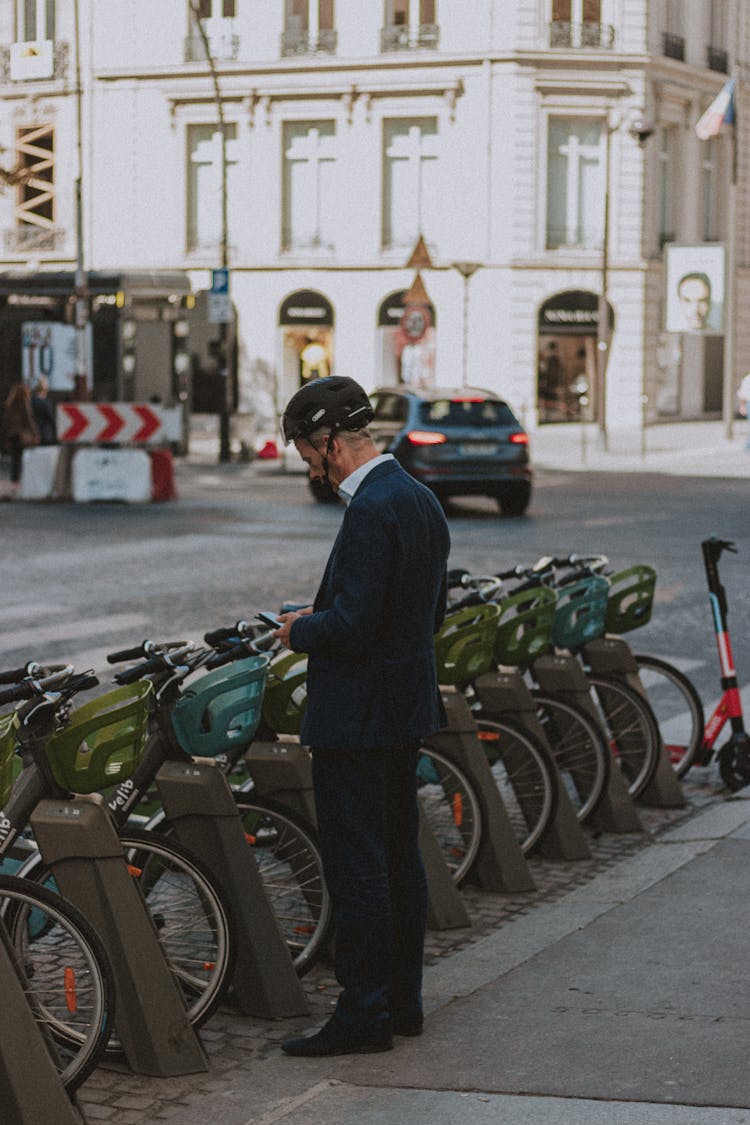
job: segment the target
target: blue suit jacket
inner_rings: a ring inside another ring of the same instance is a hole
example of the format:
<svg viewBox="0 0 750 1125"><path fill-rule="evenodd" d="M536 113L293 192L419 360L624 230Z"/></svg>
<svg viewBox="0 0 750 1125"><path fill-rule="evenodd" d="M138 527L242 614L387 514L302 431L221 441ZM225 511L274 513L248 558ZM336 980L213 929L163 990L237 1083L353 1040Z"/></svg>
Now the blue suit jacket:
<svg viewBox="0 0 750 1125"><path fill-rule="evenodd" d="M395 460L380 463L367 474L346 511L310 615L295 620L290 635L293 650L308 653L307 705L300 739L314 748L346 749L401 746L444 726L445 716L437 684L433 636L442 623L446 598L446 567L450 544L448 527L440 505L431 492L408 475Z"/></svg>

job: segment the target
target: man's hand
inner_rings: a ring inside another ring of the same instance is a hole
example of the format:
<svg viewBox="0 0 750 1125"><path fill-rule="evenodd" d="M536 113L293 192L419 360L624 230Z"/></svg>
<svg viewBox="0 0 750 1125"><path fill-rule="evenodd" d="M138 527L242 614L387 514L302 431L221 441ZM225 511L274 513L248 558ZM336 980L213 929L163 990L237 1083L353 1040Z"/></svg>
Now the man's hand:
<svg viewBox="0 0 750 1125"><path fill-rule="evenodd" d="M283 623L281 628L272 635L281 642L286 647L290 648L290 636L291 628L295 620L300 617L311 614L313 610L312 606L307 606L298 611L285 613L278 615L278 619Z"/></svg>

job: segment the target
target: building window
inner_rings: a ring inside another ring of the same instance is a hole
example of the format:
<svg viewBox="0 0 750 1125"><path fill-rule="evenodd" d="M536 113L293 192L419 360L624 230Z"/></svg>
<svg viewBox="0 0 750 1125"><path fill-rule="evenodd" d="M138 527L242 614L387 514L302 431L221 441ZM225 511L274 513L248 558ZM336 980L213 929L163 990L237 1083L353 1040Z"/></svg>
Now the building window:
<svg viewBox="0 0 750 1125"><path fill-rule="evenodd" d="M437 212L441 192L438 180L438 135L436 118L384 121L383 247L412 247L421 233L427 241L435 240L438 231Z"/></svg>
<svg viewBox="0 0 750 1125"><path fill-rule="evenodd" d="M550 47L603 47L610 48L614 41L614 29L611 25L602 23L601 0L552 0L552 21L550 27Z"/></svg>
<svg viewBox="0 0 750 1125"><path fill-rule="evenodd" d="M17 30L16 40L25 42L47 40L55 40L55 0L17 0L16 10Z"/></svg>
<svg viewBox="0 0 750 1125"><path fill-rule="evenodd" d="M384 26L381 35L381 50L386 51L417 48L437 48L439 36L437 22L437 0L385 0Z"/></svg>
<svg viewBox="0 0 750 1125"><path fill-rule="evenodd" d="M218 126L210 124L188 126L188 199L187 248L189 252L208 252L214 255L218 254L222 240L222 153L221 132ZM237 126L231 124L226 126L228 221L229 232L236 228L233 216L237 206L236 180L237 158Z"/></svg>
<svg viewBox="0 0 750 1125"><path fill-rule="evenodd" d="M675 241L677 228L675 202L678 194L676 190L677 152L677 131L675 127L668 127L660 130L659 145L659 212L658 216L660 249L665 243Z"/></svg>
<svg viewBox="0 0 750 1125"><path fill-rule="evenodd" d="M335 53L337 38L334 22L334 0L285 0L285 25L283 33L281 50L282 56L321 53Z"/></svg>
<svg viewBox="0 0 750 1125"><path fill-rule="evenodd" d="M662 51L665 56L684 61L685 57L685 40L683 32L682 15L682 7L683 0L665 0L665 13L666 27L662 34Z"/></svg>
<svg viewBox="0 0 750 1125"><path fill-rule="evenodd" d="M236 0L196 0L195 5L189 1L191 9L188 15L189 19L189 33L185 43L185 61L205 61L206 51L202 36L196 26L195 19L197 18L208 40L208 46L213 59L219 61L237 60L239 53L239 37L235 31Z"/></svg>
<svg viewBox="0 0 750 1125"><path fill-rule="evenodd" d="M333 249L337 219L335 203L336 142L334 121L318 121L314 122L288 122L284 124L283 208L282 247L286 250L306 250Z"/></svg>
<svg viewBox="0 0 750 1125"><path fill-rule="evenodd" d="M548 249L564 247L599 248L602 243L604 186L603 179L603 154L604 132L601 121L581 118L551 118L548 127L548 166L547 170L546 245Z"/></svg>
<svg viewBox="0 0 750 1125"><path fill-rule="evenodd" d="M707 66L711 69L719 72L728 73L729 65L727 46L726 23L727 16L726 7L726 0L711 0L710 27L710 36L707 48Z"/></svg>

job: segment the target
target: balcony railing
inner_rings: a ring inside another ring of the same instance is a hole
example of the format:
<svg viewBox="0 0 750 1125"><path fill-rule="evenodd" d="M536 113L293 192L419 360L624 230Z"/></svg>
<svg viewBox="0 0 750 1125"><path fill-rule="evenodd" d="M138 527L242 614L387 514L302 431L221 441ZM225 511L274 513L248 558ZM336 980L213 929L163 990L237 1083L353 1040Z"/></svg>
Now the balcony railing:
<svg viewBox="0 0 750 1125"><path fill-rule="evenodd" d="M590 22L576 23L565 21L553 21L550 25L550 47L555 48L567 47L572 48L589 48L612 49L615 38L615 30L612 25Z"/></svg>
<svg viewBox="0 0 750 1125"><path fill-rule="evenodd" d="M435 24L421 24L417 25L390 25L381 29L381 51L385 52L423 48L437 49L439 41L439 26Z"/></svg>
<svg viewBox="0 0 750 1125"><path fill-rule="evenodd" d="M709 46L707 48L707 65L709 69L723 73L728 73L729 66L728 61L728 53L726 49Z"/></svg>
<svg viewBox="0 0 750 1125"><path fill-rule="evenodd" d="M228 30L217 34L208 35L208 43L212 58L216 61L236 61L239 57L240 36L232 31ZM195 32L184 40L184 57L186 62L204 62L207 57L203 40L199 32Z"/></svg>
<svg viewBox="0 0 750 1125"><path fill-rule="evenodd" d="M318 54L335 54L337 46L337 31L333 29L320 29L316 35L304 30L286 30L282 33L281 42L281 57L288 57Z"/></svg>
<svg viewBox="0 0 750 1125"><path fill-rule="evenodd" d="M65 229L57 227L42 227L30 224L23 224L11 229L5 230L3 238L5 250L12 253L33 253L59 251L64 245L67 235Z"/></svg>
<svg viewBox="0 0 750 1125"><path fill-rule="evenodd" d="M683 61L685 60L685 41L684 37L670 32L662 32L662 52L664 56Z"/></svg>

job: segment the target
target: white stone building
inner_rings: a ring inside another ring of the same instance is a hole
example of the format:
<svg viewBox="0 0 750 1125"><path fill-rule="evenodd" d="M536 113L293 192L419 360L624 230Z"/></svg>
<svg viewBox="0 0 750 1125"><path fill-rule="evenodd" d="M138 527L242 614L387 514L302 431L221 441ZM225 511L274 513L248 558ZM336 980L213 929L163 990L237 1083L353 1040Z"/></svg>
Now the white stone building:
<svg viewBox="0 0 750 1125"><path fill-rule="evenodd" d="M750 6L740 0L196 0L215 63L226 128L228 265L236 314L239 407L266 425L270 395L281 403L310 373L351 373L369 388L403 377L488 387L505 395L532 428L541 422L596 418L610 430L668 418L717 417L722 412L723 350L729 347L732 388L750 364L750 241L746 112ZM34 166L35 178L0 195L1 270L73 270L80 229L85 267L101 271L187 271L194 290L206 289L221 258L221 150L215 83L187 0L0 0L0 164ZM710 273L714 323L705 331L677 331L666 290L665 246L683 247L673 268ZM698 140L694 125L730 75L736 77L738 177L731 193L732 129L709 141ZM408 261L421 234L431 261L421 272L433 324L414 344L399 329L404 295L416 277ZM612 330L605 389L597 369L597 309L605 285ZM734 229L731 286L715 250ZM74 190L81 152L82 222L77 226ZM735 326L716 321L734 292ZM76 98L76 59L80 61L81 97ZM605 196L610 220L604 237Z"/></svg>

